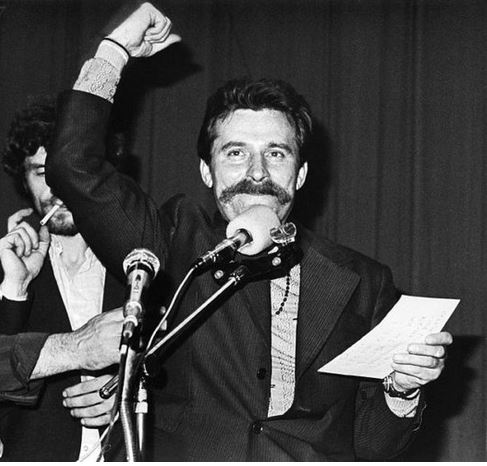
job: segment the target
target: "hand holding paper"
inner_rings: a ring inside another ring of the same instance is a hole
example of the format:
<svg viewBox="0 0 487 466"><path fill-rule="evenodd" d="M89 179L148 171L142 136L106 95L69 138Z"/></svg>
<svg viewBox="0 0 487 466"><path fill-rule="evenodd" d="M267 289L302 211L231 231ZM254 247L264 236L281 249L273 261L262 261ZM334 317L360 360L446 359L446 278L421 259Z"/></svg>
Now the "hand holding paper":
<svg viewBox="0 0 487 466"><path fill-rule="evenodd" d="M426 336L424 344L413 343L408 345L407 352L395 354L393 357L392 369L395 371L393 375L394 387L400 391L406 391L411 389L418 388L438 378L444 368L445 363L446 351L445 346L450 345L453 339L450 333L445 332L431 334Z"/></svg>
<svg viewBox="0 0 487 466"><path fill-rule="evenodd" d="M452 342L452 336L447 332L439 332L443 327L459 303L458 299L431 298L408 296L402 296L385 318L371 331L351 347L321 368L319 372L324 372L382 379L393 371L396 388L402 391L421 386L437 378L444 367L445 347Z"/></svg>

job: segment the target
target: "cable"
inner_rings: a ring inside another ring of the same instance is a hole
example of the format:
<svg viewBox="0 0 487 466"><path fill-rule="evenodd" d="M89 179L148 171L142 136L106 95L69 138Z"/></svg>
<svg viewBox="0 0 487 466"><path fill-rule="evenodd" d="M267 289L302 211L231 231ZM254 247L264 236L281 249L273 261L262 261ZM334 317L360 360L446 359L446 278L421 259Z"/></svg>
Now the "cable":
<svg viewBox="0 0 487 466"><path fill-rule="evenodd" d="M83 462L87 460L99 446L101 450L95 462L100 462L104 452L107 450L102 447L102 443L104 442L105 438L109 433L109 432L113 427L110 423L103 432L99 439L93 446L89 452L88 452L82 457L77 460L77 462ZM117 411L113 424L115 424L119 418L119 415Z"/></svg>
<svg viewBox="0 0 487 466"><path fill-rule="evenodd" d="M239 284L240 282L245 276L248 271L247 266L239 266L230 276L227 282L191 314L156 344L152 348L148 348L145 352L144 359L154 353L166 343L171 338L188 324L192 320L203 311L212 303L216 300L229 289Z"/></svg>
<svg viewBox="0 0 487 466"><path fill-rule="evenodd" d="M103 453L107 450L108 446L108 441L116 422L119 418L119 407L122 393L122 389L125 371L126 359L127 359L128 345L122 345L120 349L120 359L118 375L118 381L115 401L113 407L112 406L111 419L109 425L106 430L106 442L101 451L99 457L96 461L100 461Z"/></svg>
<svg viewBox="0 0 487 466"><path fill-rule="evenodd" d="M189 280L197 270L194 265L187 273L178 287L171 301L167 310L154 330L147 344L146 348L146 352L149 351L158 331L161 329L164 323L168 318L170 314L176 306L176 303L179 303L183 293L189 285Z"/></svg>

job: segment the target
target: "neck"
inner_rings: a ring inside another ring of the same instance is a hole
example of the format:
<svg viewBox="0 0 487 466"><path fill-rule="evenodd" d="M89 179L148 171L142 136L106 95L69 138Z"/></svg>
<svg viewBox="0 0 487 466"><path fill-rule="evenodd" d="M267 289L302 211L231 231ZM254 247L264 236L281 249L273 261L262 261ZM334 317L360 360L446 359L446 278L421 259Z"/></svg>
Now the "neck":
<svg viewBox="0 0 487 466"><path fill-rule="evenodd" d="M57 240L61 243L62 251L61 259L67 269L71 273L75 273L85 260L85 253L88 247L88 245L79 233L74 236L66 236L56 235Z"/></svg>

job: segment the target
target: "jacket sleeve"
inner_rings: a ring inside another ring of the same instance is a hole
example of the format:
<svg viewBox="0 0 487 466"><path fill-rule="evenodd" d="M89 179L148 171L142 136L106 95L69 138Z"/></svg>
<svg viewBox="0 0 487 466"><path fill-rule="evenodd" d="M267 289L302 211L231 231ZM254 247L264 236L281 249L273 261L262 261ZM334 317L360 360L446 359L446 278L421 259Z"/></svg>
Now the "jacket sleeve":
<svg viewBox="0 0 487 466"><path fill-rule="evenodd" d="M127 254L136 248L147 248L160 255L164 255L164 230L161 226L157 208L151 198L147 196L133 179L118 172L113 165L105 160L105 142L111 107L109 102L95 95L79 91L68 91L60 96L56 132L53 143L48 152L46 164L46 181L72 212L77 227L97 256L114 275L123 278L122 263ZM164 263L165 257L158 257Z"/></svg>
<svg viewBox="0 0 487 466"><path fill-rule="evenodd" d="M36 403L43 384L43 380L29 381L30 376L37 362L41 350L47 337L47 334L35 333L19 333L24 331L30 313L32 301L31 297L25 301L13 301L4 297L0 298L0 400L9 400L18 404L31 405Z"/></svg>
<svg viewBox="0 0 487 466"><path fill-rule="evenodd" d="M420 394L419 403L414 417L406 418L399 417L392 412L386 402L381 381L375 380L367 380L360 383L356 399L356 410L354 442L356 455L359 459L370 460L384 460L392 458L400 454L409 444L421 423L421 419L425 406L423 394ZM372 325L377 325L397 301L399 294L393 284L391 272L387 267L383 267L381 285L376 299Z"/></svg>
<svg viewBox="0 0 487 466"><path fill-rule="evenodd" d="M0 400L8 400L20 404L35 404L43 384L42 380L29 381L30 376L37 362L41 350L48 336L47 334L39 333L22 333L15 335L0 335Z"/></svg>
<svg viewBox="0 0 487 466"><path fill-rule="evenodd" d="M0 333L6 335L12 335L24 331L30 314L32 303L32 297L31 296L25 301L16 301L10 300L4 297L0 298Z"/></svg>

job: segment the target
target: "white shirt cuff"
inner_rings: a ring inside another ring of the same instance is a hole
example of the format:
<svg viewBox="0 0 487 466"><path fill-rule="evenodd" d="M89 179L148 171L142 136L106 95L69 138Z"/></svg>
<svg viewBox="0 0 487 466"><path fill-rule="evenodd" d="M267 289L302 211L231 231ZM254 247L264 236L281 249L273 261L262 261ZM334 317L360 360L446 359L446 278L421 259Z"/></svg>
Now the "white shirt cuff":
<svg viewBox="0 0 487 466"><path fill-rule="evenodd" d="M0 285L0 300L4 297L12 301L27 301L28 299L28 293L23 294L19 294L12 292L12 290L5 289L3 283L1 284Z"/></svg>
<svg viewBox="0 0 487 466"><path fill-rule="evenodd" d="M127 53L123 47L109 40L102 40L95 54L95 58L100 58L106 61L112 65L117 71L121 72L125 65L128 63L129 57Z"/></svg>
<svg viewBox="0 0 487 466"><path fill-rule="evenodd" d="M384 392L385 399L387 404L389 408L396 416L404 418L411 418L415 416L416 412L419 402L420 394L412 399L405 399L397 397L392 397L385 393Z"/></svg>

